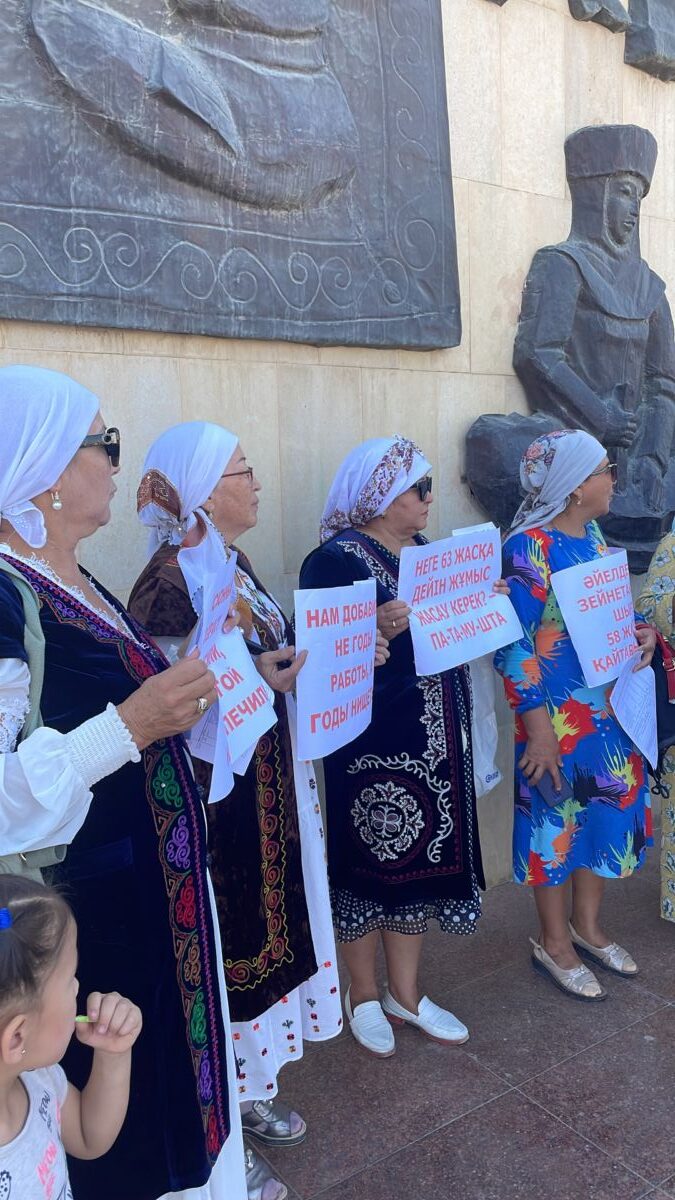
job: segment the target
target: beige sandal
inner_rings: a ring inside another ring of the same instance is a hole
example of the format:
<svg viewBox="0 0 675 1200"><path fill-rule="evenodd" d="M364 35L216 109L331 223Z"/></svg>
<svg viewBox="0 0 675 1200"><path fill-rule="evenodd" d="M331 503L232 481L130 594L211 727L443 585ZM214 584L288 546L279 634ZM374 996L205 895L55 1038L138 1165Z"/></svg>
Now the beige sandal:
<svg viewBox="0 0 675 1200"><path fill-rule="evenodd" d="M569 921L569 929L573 944L596 963L608 971L623 977L635 977L639 972L637 965L629 952L615 942L601 948L594 946L579 936Z"/></svg>
<svg viewBox="0 0 675 1200"><path fill-rule="evenodd" d="M560 968L539 943L530 938L533 949L532 956L532 965L540 973L549 977L554 984L563 992L575 999L587 1002L597 1002L607 999L607 993L601 986L594 974L586 967L582 965L569 969Z"/></svg>

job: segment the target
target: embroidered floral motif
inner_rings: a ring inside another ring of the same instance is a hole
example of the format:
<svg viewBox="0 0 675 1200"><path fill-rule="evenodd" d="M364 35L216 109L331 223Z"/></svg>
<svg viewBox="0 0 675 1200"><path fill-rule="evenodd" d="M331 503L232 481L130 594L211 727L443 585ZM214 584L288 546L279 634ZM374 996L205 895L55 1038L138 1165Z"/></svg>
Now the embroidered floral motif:
<svg viewBox="0 0 675 1200"><path fill-rule="evenodd" d="M355 826L364 842L381 862L394 861L405 855L424 829L424 820L418 801L406 789L392 781L383 781L363 789L357 797L351 810Z"/></svg>
<svg viewBox="0 0 675 1200"><path fill-rule="evenodd" d="M429 765L431 770L435 770L439 764L447 755L447 743L445 733L443 706L443 691L440 677L433 676L420 676L417 681L417 685L423 695L424 705L421 721L427 731L427 746L422 756Z"/></svg>
<svg viewBox="0 0 675 1200"><path fill-rule="evenodd" d="M172 933L178 983L186 1022L186 1034L193 1065L197 1097L201 1110L206 1148L210 1161L214 1163L229 1133L229 1104L223 1082L226 1078L225 1049L222 1039L221 1005L214 958L215 951L206 879L203 811L187 764L181 738L152 743L143 753L147 796L158 837L158 850L168 902L168 922ZM111 624L103 616L23 561L14 562L58 620L77 625L101 643L114 642L129 675L137 685L166 665L162 653L142 640L142 629L129 616L122 627ZM200 1083L207 1071L212 1081L212 1095L207 1101L202 1097ZM112 608L112 599L104 598Z"/></svg>
<svg viewBox="0 0 675 1200"><path fill-rule="evenodd" d="M285 859L285 843L282 824L274 810L283 804L283 785L279 784L279 798L272 784L273 769L269 762L274 750L274 768L278 781L282 779L278 741L274 729L258 741L255 753L258 803L260 810L261 852L263 867L263 900L267 923L267 939L254 959L223 959L228 987L239 990L255 987L279 965L292 960L283 890L279 885Z"/></svg>

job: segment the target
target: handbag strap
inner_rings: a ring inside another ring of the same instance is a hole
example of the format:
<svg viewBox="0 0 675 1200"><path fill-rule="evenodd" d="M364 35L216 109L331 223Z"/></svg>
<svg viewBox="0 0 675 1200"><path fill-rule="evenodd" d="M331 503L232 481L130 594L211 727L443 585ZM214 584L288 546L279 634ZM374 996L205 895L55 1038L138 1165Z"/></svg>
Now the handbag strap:
<svg viewBox="0 0 675 1200"><path fill-rule="evenodd" d="M675 659L672 648L666 638L657 630L655 630L657 644L661 650L663 665L665 671L669 703L675 703Z"/></svg>

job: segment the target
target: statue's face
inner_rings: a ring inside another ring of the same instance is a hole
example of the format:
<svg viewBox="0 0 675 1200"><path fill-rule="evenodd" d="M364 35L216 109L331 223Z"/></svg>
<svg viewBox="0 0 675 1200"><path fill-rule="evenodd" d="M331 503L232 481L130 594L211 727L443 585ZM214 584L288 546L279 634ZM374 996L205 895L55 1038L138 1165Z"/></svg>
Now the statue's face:
<svg viewBox="0 0 675 1200"><path fill-rule="evenodd" d="M608 231L612 240L619 245L626 245L632 237L639 220L641 202L644 192L643 180L633 174L623 173L610 178L607 185L606 202L606 218Z"/></svg>

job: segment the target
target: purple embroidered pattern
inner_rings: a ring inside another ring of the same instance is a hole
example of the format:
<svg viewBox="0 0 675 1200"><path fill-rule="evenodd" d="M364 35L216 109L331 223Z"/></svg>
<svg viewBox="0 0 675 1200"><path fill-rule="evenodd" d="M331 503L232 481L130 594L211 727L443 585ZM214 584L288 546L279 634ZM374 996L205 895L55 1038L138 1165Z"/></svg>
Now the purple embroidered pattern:
<svg viewBox="0 0 675 1200"><path fill-rule="evenodd" d="M229 1133L229 1107L226 1087L226 1063L219 990L215 962L216 946L207 889L206 846L203 811L189 768L182 738L176 737L151 744L142 754L147 796L158 838L157 851L168 899L167 918L172 935L176 965L176 975L185 1017L186 1037L191 1056L208 1158L214 1164ZM100 642L114 642L128 674L137 686L168 664L157 648L144 642L145 632L105 590L99 587L106 599L118 609L138 642L127 636L23 562L3 555L21 572L59 621L76 624Z"/></svg>

